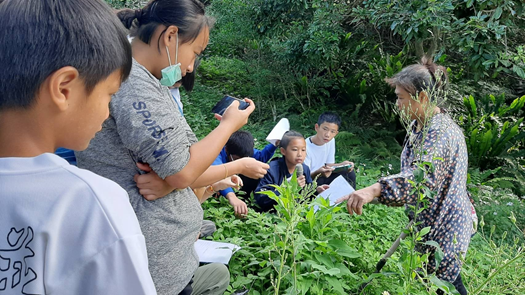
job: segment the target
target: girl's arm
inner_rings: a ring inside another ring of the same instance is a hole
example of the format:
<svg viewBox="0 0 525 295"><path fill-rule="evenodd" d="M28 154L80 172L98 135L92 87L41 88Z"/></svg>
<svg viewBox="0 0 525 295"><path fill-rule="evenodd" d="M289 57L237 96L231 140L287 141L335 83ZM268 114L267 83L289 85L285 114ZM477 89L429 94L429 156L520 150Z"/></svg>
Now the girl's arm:
<svg viewBox="0 0 525 295"><path fill-rule="evenodd" d="M232 133L245 125L249 116L255 108L253 101L246 99L250 106L245 110L238 110L239 103L235 100L225 112L218 127L213 130L210 134L200 141L192 145L189 149L190 158L186 165L180 171L165 178L166 182L175 189L180 189L192 186L197 187L194 183L210 166L226 143ZM212 170L207 175L205 180L209 180L208 184L221 179L225 178L224 168L220 172L220 167Z"/></svg>
<svg viewBox="0 0 525 295"><path fill-rule="evenodd" d="M226 178L216 182L211 185L204 187L194 189L194 192L199 200L201 204L216 193L227 188L235 187L236 188L240 188L243 184L241 179L238 175L234 175Z"/></svg>
<svg viewBox="0 0 525 295"><path fill-rule="evenodd" d="M253 158L248 157L240 159L225 164L207 167L209 168L191 184L191 187L200 187L205 186L230 176L237 174L242 174L250 178L257 179L262 178L267 172L269 165L265 163L257 161Z"/></svg>

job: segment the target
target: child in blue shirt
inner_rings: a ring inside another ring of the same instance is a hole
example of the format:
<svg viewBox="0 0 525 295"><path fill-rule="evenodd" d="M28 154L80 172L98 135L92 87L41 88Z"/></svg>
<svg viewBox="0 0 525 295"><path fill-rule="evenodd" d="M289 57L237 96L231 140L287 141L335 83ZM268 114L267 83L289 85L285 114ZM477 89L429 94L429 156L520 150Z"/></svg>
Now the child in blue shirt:
<svg viewBox="0 0 525 295"><path fill-rule="evenodd" d="M244 131L238 131L232 134L225 146L212 165L219 165L240 159L246 157L252 157L261 162L268 162L274 154L276 147L275 145L271 144L266 145L263 150L254 149L254 139L250 132ZM237 196L231 187L224 190L219 191L220 195L224 196L234 208L235 214L238 216L245 216L248 212L248 208L245 202L237 197ZM259 183L258 179L249 178L243 175L240 175L244 185L243 185L242 190L248 195L253 192Z"/></svg>
<svg viewBox="0 0 525 295"><path fill-rule="evenodd" d="M298 164L303 166L303 174L297 177L298 184L302 187L313 182L311 176L310 170L308 166L304 164L306 156L306 142L302 134L296 131L290 130L284 134L280 143L280 151L283 157L270 161L270 168L264 178L262 178L256 190L255 198L256 202L261 209L261 211L268 211L272 210L276 202L264 194L258 193L262 191L270 190L278 194L278 193L272 185L281 185L285 179L289 181ZM317 187L317 193L320 193L330 187L327 185L324 185Z"/></svg>

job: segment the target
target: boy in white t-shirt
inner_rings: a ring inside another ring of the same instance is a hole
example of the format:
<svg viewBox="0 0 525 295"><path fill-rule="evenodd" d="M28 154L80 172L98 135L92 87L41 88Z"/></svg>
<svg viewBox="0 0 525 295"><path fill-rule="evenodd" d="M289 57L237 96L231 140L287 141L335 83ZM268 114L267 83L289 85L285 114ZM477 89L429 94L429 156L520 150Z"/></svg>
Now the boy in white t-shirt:
<svg viewBox="0 0 525 295"><path fill-rule="evenodd" d="M76 150L84 150L109 114L108 103L130 72L132 62L131 50L124 28L108 6L99 0L0 0L0 63L3 67L0 76L0 294L157 294L149 271L145 241L126 192L115 183L90 172L77 168L53 153L58 146Z"/></svg>
<svg viewBox="0 0 525 295"><path fill-rule="evenodd" d="M335 163L335 136L338 134L341 122L340 118L337 114L330 112L325 112L319 116L318 121L315 125L316 134L310 137L306 140L307 148L307 155L304 163L310 167L312 180L317 177L317 185L330 184L338 175L343 175L348 182L355 188L356 180L356 176L354 170L354 163L347 161L340 163ZM349 165L348 168L340 172L334 172L334 167L343 165Z"/></svg>

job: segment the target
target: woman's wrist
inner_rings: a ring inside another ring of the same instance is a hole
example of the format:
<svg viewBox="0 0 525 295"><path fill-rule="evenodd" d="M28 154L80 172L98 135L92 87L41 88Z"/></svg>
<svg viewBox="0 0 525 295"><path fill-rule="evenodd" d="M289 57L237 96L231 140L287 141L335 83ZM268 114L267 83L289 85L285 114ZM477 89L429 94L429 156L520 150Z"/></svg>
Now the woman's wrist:
<svg viewBox="0 0 525 295"><path fill-rule="evenodd" d="M371 186L373 196L375 197L373 198L377 198L380 197L381 193L381 184L379 183L375 183L375 184Z"/></svg>

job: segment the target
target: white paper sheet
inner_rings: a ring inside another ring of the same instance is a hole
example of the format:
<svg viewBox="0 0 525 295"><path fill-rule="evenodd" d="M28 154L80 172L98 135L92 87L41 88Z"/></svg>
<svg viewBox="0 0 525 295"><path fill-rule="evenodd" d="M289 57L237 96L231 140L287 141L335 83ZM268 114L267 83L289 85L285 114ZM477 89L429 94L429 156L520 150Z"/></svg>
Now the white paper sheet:
<svg viewBox="0 0 525 295"><path fill-rule="evenodd" d="M197 253L199 257L199 261L203 263L213 263L217 262L219 263L228 264L234 252L242 248L237 245L229 243L227 243L204 240L199 239L195 242L194 246Z"/></svg>
<svg viewBox="0 0 525 295"><path fill-rule="evenodd" d="M332 207L336 200L355 191L354 189L341 174L331 182L329 187L330 188L319 194L318 198L322 197L329 200ZM315 206L314 209L316 211L318 210L318 206Z"/></svg>
<svg viewBox="0 0 525 295"><path fill-rule="evenodd" d="M282 118L275 126L269 134L266 139L269 142L275 145L275 144L277 140L281 140L285 132L290 130L290 126L289 122L287 118Z"/></svg>

